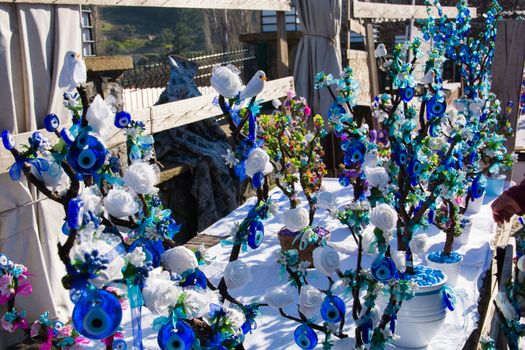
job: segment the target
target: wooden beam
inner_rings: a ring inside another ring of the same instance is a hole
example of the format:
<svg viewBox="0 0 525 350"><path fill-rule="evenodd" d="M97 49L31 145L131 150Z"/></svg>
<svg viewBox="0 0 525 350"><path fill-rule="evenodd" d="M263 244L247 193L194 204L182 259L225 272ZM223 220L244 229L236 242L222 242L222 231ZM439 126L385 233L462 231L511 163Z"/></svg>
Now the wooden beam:
<svg viewBox="0 0 525 350"><path fill-rule="evenodd" d="M373 101L375 96L379 95L379 88L378 71L376 59L374 54L375 48L374 37L373 24L368 20L365 26L366 33L365 38L365 42L367 54L367 58L369 70L370 82L370 100Z"/></svg>
<svg viewBox="0 0 525 350"><path fill-rule="evenodd" d="M350 29L351 31L361 35L364 36L366 35L366 28L357 21L352 19L350 19Z"/></svg>
<svg viewBox="0 0 525 350"><path fill-rule="evenodd" d="M205 9L231 9L254 10L264 10L287 11L291 10L290 0L0 0L3 3L36 3L41 4L72 5L90 5L113 6L133 6L156 7L196 8Z"/></svg>
<svg viewBox="0 0 525 350"><path fill-rule="evenodd" d="M357 0L353 0L353 18L382 19L382 20L395 19L424 19L428 18L427 7L423 5L405 5L393 4L371 3L362 2ZM449 17L456 17L458 12L456 7L451 7L443 6L443 14ZM476 18L477 14L476 8L471 7L469 8L472 18ZM433 16L438 16L437 10L434 7L431 12Z"/></svg>
<svg viewBox="0 0 525 350"><path fill-rule="evenodd" d="M286 15L284 11L278 11L277 14L277 73L279 78L284 77L289 75L289 65L288 48L286 26Z"/></svg>
<svg viewBox="0 0 525 350"><path fill-rule="evenodd" d="M492 67L492 90L501 102L503 110L509 101L514 101L514 107L511 113L510 118L511 127L514 131L507 141L506 147L508 153L514 153L516 141L516 133L518 122L519 112L519 105L525 57L525 26L525 22L520 20L503 20L498 23L496 43ZM506 171L507 180L510 180L512 176L512 170Z"/></svg>
<svg viewBox="0 0 525 350"><path fill-rule="evenodd" d="M147 133L150 134L221 115L223 115L219 107L213 104L214 95L206 95L155 106L140 110L130 111L133 120L145 123ZM257 98L267 101L286 96L289 91L293 88L293 77L286 77L280 79L272 80L267 82L263 92ZM14 162L12 155L2 147L0 147L0 173L6 173L8 169ZM112 147L126 141L126 137L121 129L114 128L113 133L106 142L107 147ZM17 145L26 144L33 131L14 135L14 138ZM57 143L57 136L53 133L49 133L44 129L38 130L50 139L52 144Z"/></svg>

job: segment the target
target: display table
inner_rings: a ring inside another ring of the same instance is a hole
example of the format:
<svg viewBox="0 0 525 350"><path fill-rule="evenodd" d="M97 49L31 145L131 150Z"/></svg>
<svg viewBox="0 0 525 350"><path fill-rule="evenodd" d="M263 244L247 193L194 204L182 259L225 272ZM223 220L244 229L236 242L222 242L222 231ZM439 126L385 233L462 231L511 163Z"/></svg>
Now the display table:
<svg viewBox="0 0 525 350"><path fill-rule="evenodd" d="M458 251L465 255L457 285L454 289L457 297L456 311L448 313L445 323L428 348L434 350L441 349L445 350L461 349L472 331L476 328L479 317L477 303L483 274L489 267L491 261L493 248L491 243L496 232L496 225L493 221L489 204L490 198L487 198L480 212L474 215L473 226L467 246L458 247ZM287 274L282 272L281 266L276 262L280 248L277 233L282 226L279 214L289 207L288 199L277 190L273 192L272 198L278 198L281 205L278 215L265 221L265 238L259 249L241 253L241 259L251 266L253 281L243 288L229 290L231 294L242 302L260 301L265 292L287 282ZM247 335L244 345L246 349L268 350L287 349L300 349L294 344L293 333L298 324L280 316L277 310L263 306L261 316L256 319L258 328L252 333ZM326 210L318 209L314 225L320 225L332 232L330 243L340 254L342 270L356 267L357 247L348 230L335 219L332 219ZM252 198L236 210L207 229L202 233L211 236L222 237L231 233L235 226L245 218L250 207L256 201ZM231 246L222 247L219 243L207 250L212 260L210 265L201 268L214 284L217 284L228 261ZM150 327L155 316L150 314L144 307L144 315L142 319L145 349L158 349L156 334ZM351 201L351 188L342 188L335 179L325 179L324 184L325 190L336 193L339 208ZM430 250L442 247L446 236L432 226L427 233ZM312 269L310 281L319 288L326 288L328 284L326 277ZM131 346L131 323L129 319L129 310L125 310L125 339ZM369 267L374 257L365 255L363 259L364 266ZM348 319L345 331L351 331L352 321ZM285 309L291 314L296 315L294 306ZM344 301L350 306L350 298ZM324 338L319 333L320 341ZM304 199L301 204L307 205Z"/></svg>

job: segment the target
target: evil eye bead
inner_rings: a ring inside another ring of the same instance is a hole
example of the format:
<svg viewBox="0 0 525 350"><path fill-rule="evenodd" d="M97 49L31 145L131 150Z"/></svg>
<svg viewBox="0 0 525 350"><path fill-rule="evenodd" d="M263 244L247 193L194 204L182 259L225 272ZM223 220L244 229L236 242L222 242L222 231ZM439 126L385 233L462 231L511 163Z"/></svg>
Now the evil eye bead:
<svg viewBox="0 0 525 350"><path fill-rule="evenodd" d="M74 137L69 130L70 129L64 128L60 131L60 135L61 137L67 145L71 146L75 142L75 138Z"/></svg>
<svg viewBox="0 0 525 350"><path fill-rule="evenodd" d="M379 257L375 259L371 266L371 271L374 278L381 282L386 282L394 277L396 272L396 268L395 264L391 258L383 256L384 257Z"/></svg>
<svg viewBox="0 0 525 350"><path fill-rule="evenodd" d="M198 286L202 289L206 289L207 285L207 280L206 276L203 272L198 269L196 269L196 270L188 274L184 280L181 284L182 287Z"/></svg>
<svg viewBox="0 0 525 350"><path fill-rule="evenodd" d="M426 106L427 108L427 117L429 120L435 117L440 117L445 113L447 106L446 102L444 100L440 102L437 98L438 97L434 96L428 101Z"/></svg>
<svg viewBox="0 0 525 350"><path fill-rule="evenodd" d="M96 340L106 338L116 332L122 320L122 309L118 298L113 294L104 290L96 290L98 291L86 293L77 303L74 308L72 316L74 328L85 338Z"/></svg>
<svg viewBox="0 0 525 350"><path fill-rule="evenodd" d="M159 346L161 350L189 350L192 346L195 341L195 334L192 328L185 322L180 320L176 322L176 327L173 326L173 322L169 322L162 327L159 332L157 337L157 341Z"/></svg>
<svg viewBox="0 0 525 350"><path fill-rule="evenodd" d="M4 130L1 135L2 137L2 142L5 149L9 151L15 148L15 142L13 136L8 130Z"/></svg>
<svg viewBox="0 0 525 350"><path fill-rule="evenodd" d="M372 323L370 320L362 325L361 334L361 336L363 343L367 344L370 343L372 330Z"/></svg>
<svg viewBox="0 0 525 350"><path fill-rule="evenodd" d="M353 140L347 148L345 154L344 161L346 165L351 165L361 163L365 160L364 159L366 152L366 147L364 143L358 140Z"/></svg>
<svg viewBox="0 0 525 350"><path fill-rule="evenodd" d="M3 254L0 254L0 267L7 267L9 264L9 260L7 256Z"/></svg>
<svg viewBox="0 0 525 350"><path fill-rule="evenodd" d="M473 198L475 199L480 198L483 194L485 190L486 184L487 182L485 177L481 175L478 175L474 180L471 187L471 193Z"/></svg>
<svg viewBox="0 0 525 350"><path fill-rule="evenodd" d="M57 115L55 114L49 114L45 117L44 121L44 125L45 129L49 132L54 132L58 129L60 125L60 121Z"/></svg>
<svg viewBox="0 0 525 350"><path fill-rule="evenodd" d="M296 328L294 332L294 339L296 344L302 349L309 350L313 349L317 346L318 342L318 338L316 334L313 329L309 325L303 324Z"/></svg>
<svg viewBox="0 0 525 350"><path fill-rule="evenodd" d="M345 315L346 311L346 306L342 299L336 296L326 296L321 306L320 312L322 317L326 322L337 323L341 321Z"/></svg>
<svg viewBox="0 0 525 350"><path fill-rule="evenodd" d="M81 227L83 220L83 211L84 203L80 198L75 198L70 200L68 204L67 217L67 223L68 227L74 229L78 229Z"/></svg>
<svg viewBox="0 0 525 350"><path fill-rule="evenodd" d="M113 341L113 349L118 350L125 350L127 349L127 345L125 341L121 339L120 339Z"/></svg>
<svg viewBox="0 0 525 350"><path fill-rule="evenodd" d="M422 169L422 164L417 159L413 158L410 163L408 169L408 173L411 179L411 184L412 186L416 186L418 184L420 176Z"/></svg>
<svg viewBox="0 0 525 350"><path fill-rule="evenodd" d="M412 99L415 95L415 89L412 87L408 87L403 89L404 88L399 89L399 94L402 99L404 102L408 102L412 100Z"/></svg>
<svg viewBox="0 0 525 350"><path fill-rule="evenodd" d="M117 128L127 128L131 122L131 116L128 112L124 111L121 111L116 113L114 124Z"/></svg>
<svg viewBox="0 0 525 350"><path fill-rule="evenodd" d="M80 140L72 145L67 155L67 162L80 174L90 175L96 172L104 165L108 149L100 139L99 137L90 134Z"/></svg>
<svg viewBox="0 0 525 350"><path fill-rule="evenodd" d="M339 180L338 179L340 185L344 187L348 187L350 184L350 179L346 176L344 175L340 177Z"/></svg>
<svg viewBox="0 0 525 350"><path fill-rule="evenodd" d="M64 326L64 323L60 321L56 321L53 326L54 332L56 333L60 331Z"/></svg>
<svg viewBox="0 0 525 350"><path fill-rule="evenodd" d="M399 145L401 146L397 148L394 153L394 159L396 163L398 166L402 166L406 164L408 161L408 154L406 149L403 145Z"/></svg>
<svg viewBox="0 0 525 350"><path fill-rule="evenodd" d="M259 189L261 188L264 182L264 176L262 172L259 172L255 173L252 179L252 184L254 188Z"/></svg>
<svg viewBox="0 0 525 350"><path fill-rule="evenodd" d="M258 220L254 221L253 220L250 224L248 238L248 244L250 248L254 249L258 248L261 244L264 238L264 226L262 222Z"/></svg>

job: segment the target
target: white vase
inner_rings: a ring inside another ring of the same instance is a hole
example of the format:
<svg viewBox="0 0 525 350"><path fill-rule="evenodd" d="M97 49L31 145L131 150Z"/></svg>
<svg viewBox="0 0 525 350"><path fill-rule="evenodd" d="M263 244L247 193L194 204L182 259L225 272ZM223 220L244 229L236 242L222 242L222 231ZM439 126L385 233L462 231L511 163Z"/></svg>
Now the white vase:
<svg viewBox="0 0 525 350"><path fill-rule="evenodd" d="M441 291L447 280L446 273L444 280L437 284L432 286L424 286L419 288L418 291L412 299L403 302L399 311L398 310L395 334L400 337L393 342L396 347L408 349L416 349L425 348L440 329L445 320L447 308Z"/></svg>
<svg viewBox="0 0 525 350"><path fill-rule="evenodd" d="M500 175L495 175L491 177L487 180L486 191L487 195L490 196L498 196L502 194L504 189L506 176L502 174L498 174Z"/></svg>
<svg viewBox="0 0 525 350"><path fill-rule="evenodd" d="M464 245L468 245L469 238L472 228L472 223L473 222L469 221L462 230L462 232L460 236L459 237L455 237L454 242L454 246L458 247L458 248Z"/></svg>
<svg viewBox="0 0 525 350"><path fill-rule="evenodd" d="M463 260L463 255L460 255L461 259L459 261L451 263L443 263L435 262L429 259L429 254L426 255L427 266L441 271L447 275L447 283L451 286L456 286L459 275L461 264Z"/></svg>
<svg viewBox="0 0 525 350"><path fill-rule="evenodd" d="M483 204L483 202L485 195L485 191L480 197L475 199L473 198L470 199L470 202L466 211L466 214L475 214L479 213Z"/></svg>

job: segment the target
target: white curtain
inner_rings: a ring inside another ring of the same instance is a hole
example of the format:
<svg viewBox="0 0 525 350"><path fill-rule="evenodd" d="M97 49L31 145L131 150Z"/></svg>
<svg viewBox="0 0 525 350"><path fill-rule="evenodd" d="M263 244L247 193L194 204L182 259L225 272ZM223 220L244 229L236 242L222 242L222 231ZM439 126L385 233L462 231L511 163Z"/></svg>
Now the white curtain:
<svg viewBox="0 0 525 350"><path fill-rule="evenodd" d="M62 105L62 91L57 87L58 75L66 52L70 50L81 52L80 6L63 6L32 4L16 4L0 3L0 130L8 129L15 134L35 130L43 127L43 119L50 112L56 113L64 122L70 117ZM43 311L49 311L51 317L67 318L70 311L70 304L68 296L61 283L65 270L57 255L57 242L62 238L61 226L64 215L62 206L40 197L33 188L28 188L27 183L11 181L8 174L0 174L0 252L5 254L12 260L26 265L32 274L33 296L21 296L16 299L17 310L27 310L29 322L34 321ZM0 341L0 348L4 348L13 338L1 336Z"/></svg>
<svg viewBox="0 0 525 350"><path fill-rule="evenodd" d="M302 26L304 35L299 44L297 50L294 71L294 77L296 93L306 98L314 113L318 113L325 117L333 100L326 88L320 91L314 89L314 76L319 72L331 73L336 78L340 77L341 69L340 32L342 11L341 0L296 0L296 5Z"/></svg>

